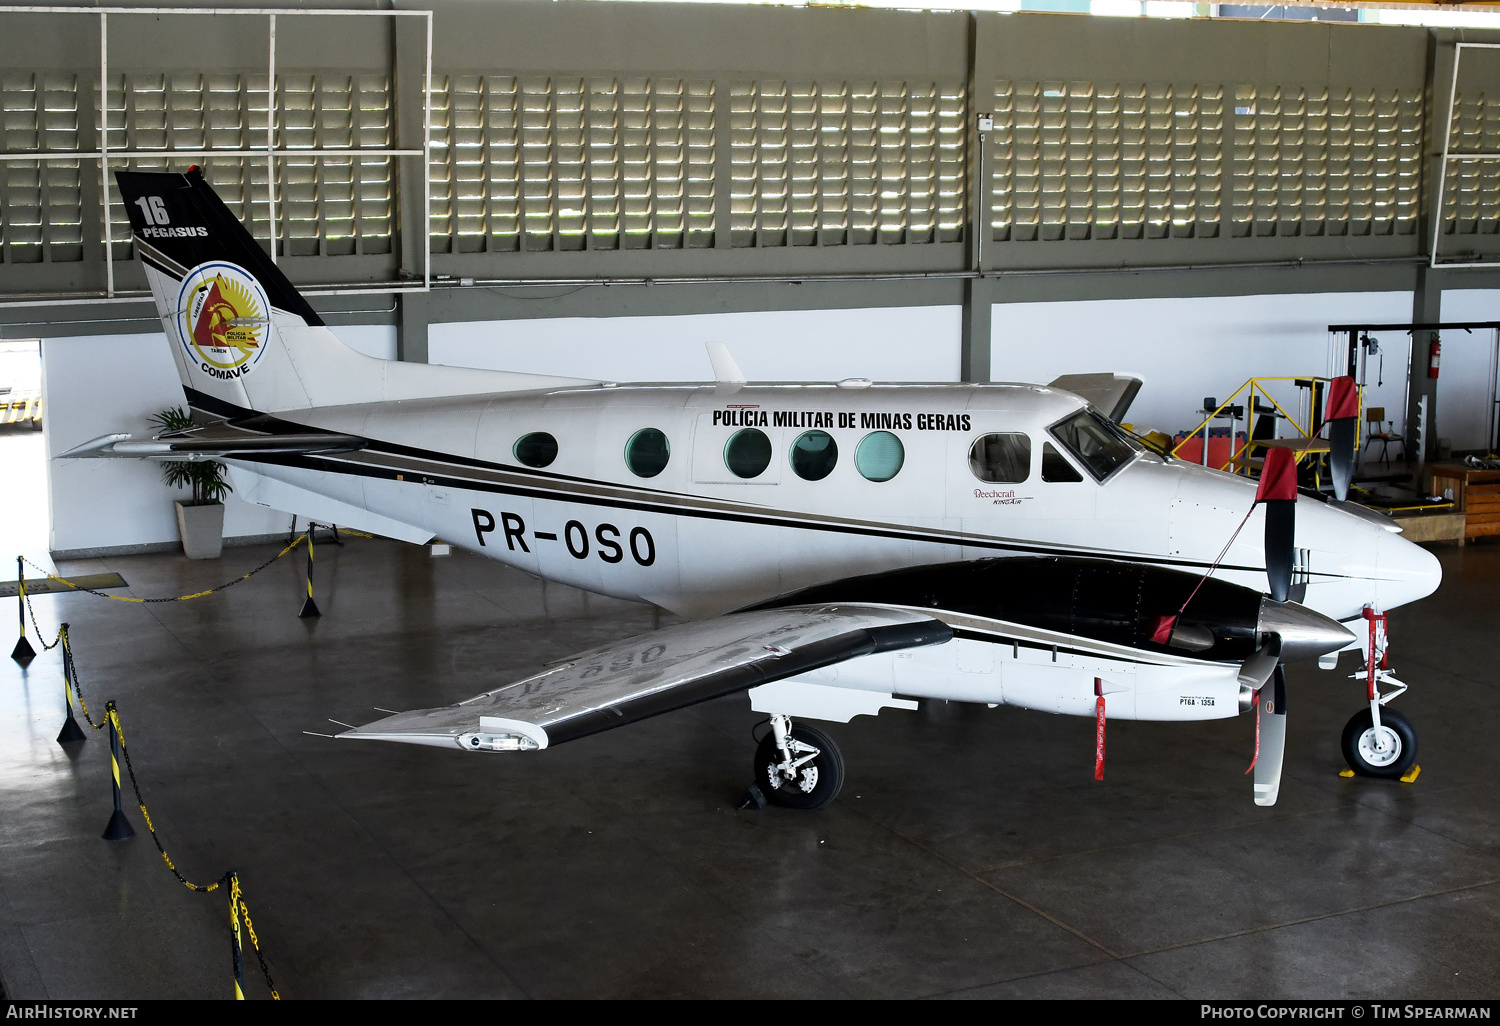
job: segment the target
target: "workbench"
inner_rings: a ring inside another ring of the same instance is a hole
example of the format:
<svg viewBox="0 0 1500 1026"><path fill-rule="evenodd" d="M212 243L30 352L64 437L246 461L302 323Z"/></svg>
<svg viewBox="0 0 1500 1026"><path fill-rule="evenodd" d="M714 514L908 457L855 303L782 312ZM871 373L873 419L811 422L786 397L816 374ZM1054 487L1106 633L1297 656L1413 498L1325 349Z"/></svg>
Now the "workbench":
<svg viewBox="0 0 1500 1026"><path fill-rule="evenodd" d="M1500 535L1500 470L1475 469L1466 466L1460 461L1444 461L1428 465L1427 472L1429 495L1440 495L1454 502L1454 509L1465 514L1464 540L1470 541L1480 537Z"/></svg>

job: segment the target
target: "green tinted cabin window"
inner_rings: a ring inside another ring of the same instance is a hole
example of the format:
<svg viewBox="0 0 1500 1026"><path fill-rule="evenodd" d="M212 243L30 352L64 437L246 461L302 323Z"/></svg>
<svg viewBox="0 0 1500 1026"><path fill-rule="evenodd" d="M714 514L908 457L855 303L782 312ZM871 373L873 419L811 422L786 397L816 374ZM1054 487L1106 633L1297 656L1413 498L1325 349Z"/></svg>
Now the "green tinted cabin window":
<svg viewBox="0 0 1500 1026"><path fill-rule="evenodd" d="M811 481L821 480L831 473L837 461L837 445L829 434L819 429L803 433L795 440L790 451L790 462L795 473L801 478Z"/></svg>
<svg viewBox="0 0 1500 1026"><path fill-rule="evenodd" d="M627 443L625 451L625 460L632 473L643 478L650 478L659 475L669 462L670 448L666 435L660 430L652 428L645 428L634 433Z"/></svg>
<svg viewBox="0 0 1500 1026"><path fill-rule="evenodd" d="M904 463L904 447L897 435L884 431L876 431L866 435L857 445L854 459L856 468L863 477L874 482L889 481L898 474Z"/></svg>
<svg viewBox="0 0 1500 1026"><path fill-rule="evenodd" d="M558 453L558 445L554 436L545 432L533 432L523 436L516 441L513 448L514 457L520 463L531 468L543 468L549 466L555 459Z"/></svg>
<svg viewBox="0 0 1500 1026"><path fill-rule="evenodd" d="M746 479L757 477L768 467L772 456L772 444L764 432L754 428L746 428L735 433L725 445L724 456L726 467L739 478Z"/></svg>

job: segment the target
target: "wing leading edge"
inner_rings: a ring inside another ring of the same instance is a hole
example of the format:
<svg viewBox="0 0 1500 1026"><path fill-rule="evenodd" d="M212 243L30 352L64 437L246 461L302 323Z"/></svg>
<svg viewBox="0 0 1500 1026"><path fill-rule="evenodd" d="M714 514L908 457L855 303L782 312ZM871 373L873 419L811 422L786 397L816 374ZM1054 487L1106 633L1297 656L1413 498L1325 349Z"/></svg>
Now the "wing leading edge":
<svg viewBox="0 0 1500 1026"><path fill-rule="evenodd" d="M746 612L679 625L582 652L539 674L450 706L402 712L339 734L339 738L392 741L480 751L533 751L864 655L944 643L954 636L951 628L935 618L912 611L854 604L805 606Z"/></svg>

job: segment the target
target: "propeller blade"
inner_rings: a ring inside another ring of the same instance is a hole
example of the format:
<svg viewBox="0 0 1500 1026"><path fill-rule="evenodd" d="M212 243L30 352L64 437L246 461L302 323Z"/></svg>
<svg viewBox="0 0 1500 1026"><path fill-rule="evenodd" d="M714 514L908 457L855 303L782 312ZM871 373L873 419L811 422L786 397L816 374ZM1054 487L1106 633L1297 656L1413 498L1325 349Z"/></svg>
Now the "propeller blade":
<svg viewBox="0 0 1500 1026"><path fill-rule="evenodd" d="M1346 500L1350 488L1355 460L1356 432L1356 419L1349 418L1331 421L1329 425L1330 457L1330 468L1335 498L1341 502Z"/></svg>
<svg viewBox="0 0 1500 1026"><path fill-rule="evenodd" d="M1253 791L1255 804L1259 806L1273 806L1278 798L1284 758L1286 723L1286 692L1284 671L1278 662L1274 669L1274 682L1272 687L1263 689L1257 697L1260 735L1260 747L1254 771Z"/></svg>
<svg viewBox="0 0 1500 1026"><path fill-rule="evenodd" d="M1341 502L1346 500L1351 482L1356 453L1355 448L1355 432L1359 411L1358 387L1352 377L1344 376L1331 381L1325 408L1325 421L1329 424L1330 468L1336 499Z"/></svg>
<svg viewBox="0 0 1500 1026"><path fill-rule="evenodd" d="M1285 602L1290 594L1294 568L1295 502L1277 501L1267 501L1266 509L1264 549L1270 596L1277 602Z"/></svg>
<svg viewBox="0 0 1500 1026"><path fill-rule="evenodd" d="M1296 462L1291 452L1283 448L1269 449L1262 468L1255 501L1266 505L1264 550L1270 593L1277 602L1284 602L1289 595L1294 563L1295 508L1297 499Z"/></svg>
<svg viewBox="0 0 1500 1026"><path fill-rule="evenodd" d="M1270 634L1265 637L1260 648L1243 663L1238 675L1238 683L1259 691L1271 677L1279 666L1281 649L1281 640L1278 635Z"/></svg>

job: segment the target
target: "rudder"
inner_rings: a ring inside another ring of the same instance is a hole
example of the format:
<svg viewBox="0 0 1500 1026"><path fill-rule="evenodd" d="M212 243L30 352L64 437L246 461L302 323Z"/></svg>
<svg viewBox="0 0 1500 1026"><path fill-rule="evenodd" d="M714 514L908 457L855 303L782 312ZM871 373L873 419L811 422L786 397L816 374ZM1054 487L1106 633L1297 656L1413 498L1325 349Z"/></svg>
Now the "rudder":
<svg viewBox="0 0 1500 1026"><path fill-rule="evenodd" d="M380 401L510 392L593 384L589 380L383 361L362 355L339 340L212 189L196 165L184 173L119 171L116 175L134 237L189 404L220 414L267 413Z"/></svg>
<svg viewBox="0 0 1500 1026"><path fill-rule="evenodd" d="M287 362L278 344L282 326L322 327L324 323L207 183L196 165L185 173L115 172L140 255L187 397L213 399L241 409L292 409L311 405L292 368L274 366Z"/></svg>

